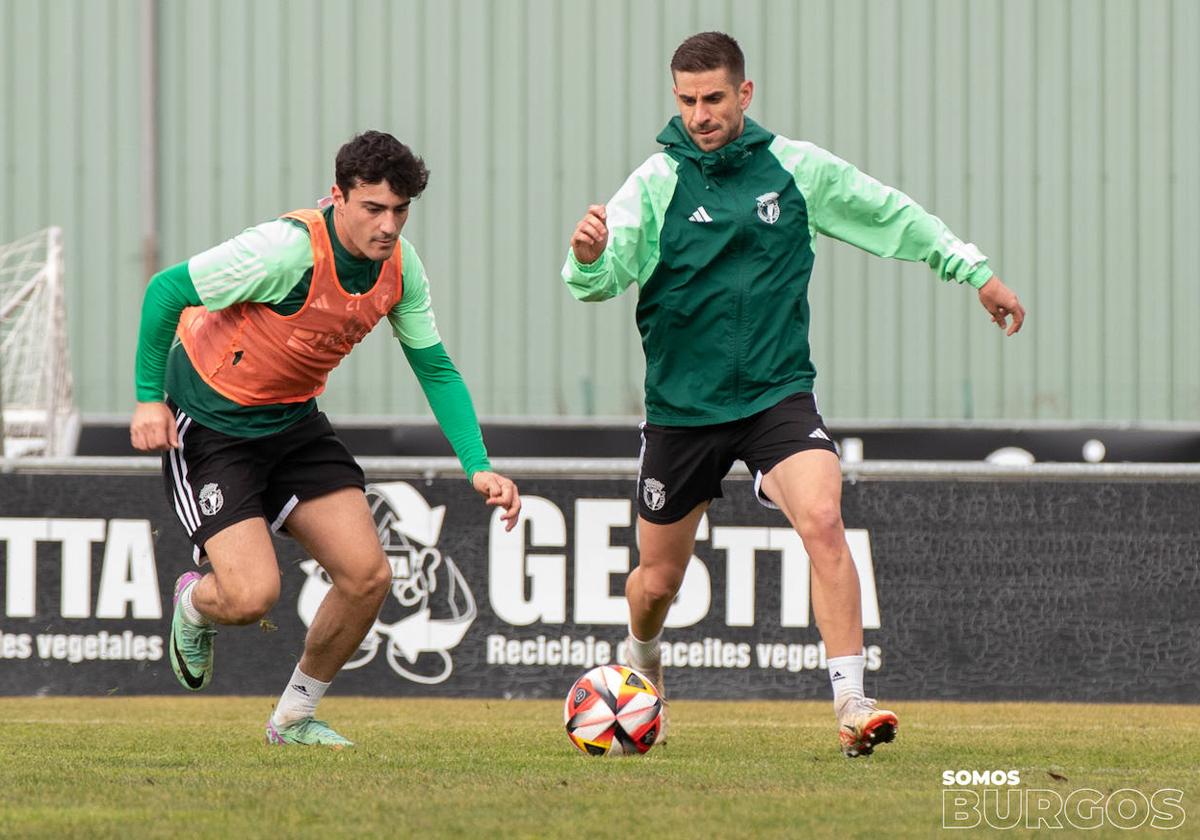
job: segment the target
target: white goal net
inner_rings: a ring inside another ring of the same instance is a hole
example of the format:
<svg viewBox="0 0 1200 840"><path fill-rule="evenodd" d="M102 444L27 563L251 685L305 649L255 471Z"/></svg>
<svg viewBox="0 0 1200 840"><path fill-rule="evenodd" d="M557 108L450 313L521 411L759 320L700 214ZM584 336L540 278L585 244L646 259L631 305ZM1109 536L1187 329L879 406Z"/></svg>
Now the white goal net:
<svg viewBox="0 0 1200 840"><path fill-rule="evenodd" d="M62 230L54 226L0 247L0 438L3 457L44 456L73 456L79 436L79 414L74 404L63 287Z"/></svg>

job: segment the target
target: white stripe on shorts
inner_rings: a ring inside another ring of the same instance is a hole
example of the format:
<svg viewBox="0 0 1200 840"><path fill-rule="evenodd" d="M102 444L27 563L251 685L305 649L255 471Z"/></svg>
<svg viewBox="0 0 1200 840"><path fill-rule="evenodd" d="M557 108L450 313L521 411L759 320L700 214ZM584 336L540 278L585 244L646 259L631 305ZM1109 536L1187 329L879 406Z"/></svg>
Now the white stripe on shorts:
<svg viewBox="0 0 1200 840"><path fill-rule="evenodd" d="M188 535L190 537L198 525L191 512L187 492L183 487L180 472L179 456L177 451L172 451L168 455L174 489L173 494L176 512Z"/></svg>
<svg viewBox="0 0 1200 840"><path fill-rule="evenodd" d="M293 495L283 507L276 519L270 525L271 531L277 533L282 527L285 521L299 501L297 496Z"/></svg>
<svg viewBox="0 0 1200 840"><path fill-rule="evenodd" d="M646 421L639 422L639 432L641 440L641 444L638 459L638 471L635 488L635 499L641 491L642 474L645 451L646 451L646 438L644 430L646 425Z"/></svg>
<svg viewBox="0 0 1200 840"><path fill-rule="evenodd" d="M190 537L200 525L200 516L194 500L194 495L187 476L187 465L184 457L186 432L193 421L180 410L177 413L177 419L179 448L169 453L169 459L175 491L175 500L176 512Z"/></svg>
<svg viewBox="0 0 1200 840"><path fill-rule="evenodd" d="M764 478L764 474L760 471L756 471L754 479L753 488L755 496L761 505L769 509L780 510L781 508L768 497L762 489L762 485Z"/></svg>

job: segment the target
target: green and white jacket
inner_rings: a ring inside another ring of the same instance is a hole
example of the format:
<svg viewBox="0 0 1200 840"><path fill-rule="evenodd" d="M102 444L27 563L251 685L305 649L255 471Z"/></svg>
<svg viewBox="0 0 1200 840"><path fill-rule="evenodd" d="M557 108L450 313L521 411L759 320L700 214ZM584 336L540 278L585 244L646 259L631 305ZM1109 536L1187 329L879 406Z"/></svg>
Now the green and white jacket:
<svg viewBox="0 0 1200 840"><path fill-rule="evenodd" d="M812 391L815 369L810 358L808 286L814 263L816 233L822 233L884 257L926 262L941 278L981 287L992 275L986 258L974 245L962 242L939 220L902 193L875 180L820 147L769 133L747 117L741 137L707 154L694 145L680 118L675 116L656 138L665 148L648 159L626 181L607 205L608 247L596 262L582 266L570 251L561 274L575 298L594 302L614 297L636 282L638 289L637 321L646 358L645 405L648 422L670 426L699 426L748 417L793 394Z"/></svg>

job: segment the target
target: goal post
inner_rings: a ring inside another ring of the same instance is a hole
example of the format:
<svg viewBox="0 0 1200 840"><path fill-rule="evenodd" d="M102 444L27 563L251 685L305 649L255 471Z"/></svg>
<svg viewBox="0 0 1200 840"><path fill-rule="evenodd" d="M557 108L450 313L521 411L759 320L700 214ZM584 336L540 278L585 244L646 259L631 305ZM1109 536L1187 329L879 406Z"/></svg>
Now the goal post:
<svg viewBox="0 0 1200 840"><path fill-rule="evenodd" d="M79 413L75 405L67 333L66 309L63 279L62 230L53 226L0 247L0 436L3 457L49 456L58 457L74 455L80 431Z"/></svg>

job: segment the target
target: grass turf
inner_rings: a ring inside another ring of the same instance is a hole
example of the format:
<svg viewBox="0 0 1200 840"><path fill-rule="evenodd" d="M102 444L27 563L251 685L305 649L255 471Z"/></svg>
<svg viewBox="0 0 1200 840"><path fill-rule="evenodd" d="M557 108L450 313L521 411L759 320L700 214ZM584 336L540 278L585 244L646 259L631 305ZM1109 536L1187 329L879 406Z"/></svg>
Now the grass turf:
<svg viewBox="0 0 1200 840"><path fill-rule="evenodd" d="M1200 823L1197 707L1177 706L891 703L901 718L898 739L869 758L846 760L839 752L829 703L676 701L672 706L672 741L641 758L590 758L573 750L561 728L561 702L537 701L334 698L324 700L320 715L360 745L352 751L266 747L261 734L273 697L0 698L0 837L589 837L784 837L897 838L942 836L942 775L945 770L1019 770L1022 788L1111 791L1132 787L1148 795L1164 787L1183 790L1182 808L1191 814L1180 831L1136 830L1046 831L1056 837L1183 836ZM989 836L987 828L948 832L948 836ZM1020 827L994 836L1030 836Z"/></svg>

